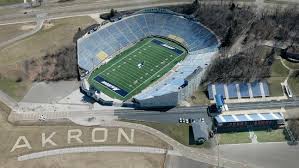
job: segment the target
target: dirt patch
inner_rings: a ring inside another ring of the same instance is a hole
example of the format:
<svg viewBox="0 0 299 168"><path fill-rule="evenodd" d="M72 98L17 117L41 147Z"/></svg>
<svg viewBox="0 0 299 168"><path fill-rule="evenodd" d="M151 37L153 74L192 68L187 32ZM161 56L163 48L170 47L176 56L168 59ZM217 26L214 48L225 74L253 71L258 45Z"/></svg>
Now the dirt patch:
<svg viewBox="0 0 299 168"><path fill-rule="evenodd" d="M24 25L22 26L21 26L20 30L31 30L35 28L37 26L35 25Z"/></svg>
<svg viewBox="0 0 299 168"><path fill-rule="evenodd" d="M47 21L49 22L45 22L43 25L43 30L47 30L53 28L51 27L55 26L53 22Z"/></svg>

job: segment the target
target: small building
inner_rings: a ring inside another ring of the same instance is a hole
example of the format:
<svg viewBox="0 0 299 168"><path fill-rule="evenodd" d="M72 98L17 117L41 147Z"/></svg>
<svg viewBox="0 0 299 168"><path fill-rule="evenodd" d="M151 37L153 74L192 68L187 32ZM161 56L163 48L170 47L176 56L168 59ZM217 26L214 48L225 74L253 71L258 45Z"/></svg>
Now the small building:
<svg viewBox="0 0 299 168"><path fill-rule="evenodd" d="M224 114L216 116L215 119L215 123L218 132L234 131L238 130L239 131L246 130L249 128L256 129L261 128L265 129L266 128L278 128L279 126L284 124L284 117L282 113L280 112L271 112L269 113L261 113L241 114L232 114L228 115Z"/></svg>
<svg viewBox="0 0 299 168"><path fill-rule="evenodd" d="M196 144L201 144L205 142L205 141L209 139L209 128L207 124L203 121L197 121L192 123L192 127L194 138L194 142L195 140Z"/></svg>

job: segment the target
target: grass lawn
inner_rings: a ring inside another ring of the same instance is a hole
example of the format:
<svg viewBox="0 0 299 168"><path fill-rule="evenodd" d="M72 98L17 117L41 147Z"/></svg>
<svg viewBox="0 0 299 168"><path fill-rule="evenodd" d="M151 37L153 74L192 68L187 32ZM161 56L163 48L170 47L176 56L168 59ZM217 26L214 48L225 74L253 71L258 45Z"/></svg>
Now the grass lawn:
<svg viewBox="0 0 299 168"><path fill-rule="evenodd" d="M276 130L272 130L271 132L263 131L254 131L255 135L256 134L258 142L277 142L286 141L285 137L283 133L283 129L278 129Z"/></svg>
<svg viewBox="0 0 299 168"><path fill-rule="evenodd" d="M288 82L288 83L294 95L299 96L299 75L297 76L294 75L294 72L289 79Z"/></svg>
<svg viewBox="0 0 299 168"><path fill-rule="evenodd" d="M126 100L138 93L152 83L160 78L165 74L171 70L177 63L184 59L187 53L185 49L173 42L163 39L154 37L156 38L148 38L138 43L134 46L123 52L111 60L107 63L101 66L94 70L88 79L92 86L103 92L113 98L116 98L122 100Z"/></svg>
<svg viewBox="0 0 299 168"><path fill-rule="evenodd" d="M25 1L23 0L0 0L0 5L7 5L19 3L23 3Z"/></svg>
<svg viewBox="0 0 299 168"><path fill-rule="evenodd" d="M18 82L14 81L16 80L12 80L4 78L0 78L0 90L1 90L17 101L20 101L24 96L28 90L31 86L31 82L26 81Z"/></svg>
<svg viewBox="0 0 299 168"><path fill-rule="evenodd" d="M269 79L267 80L269 84L270 96L283 96L283 91L280 83L282 83L283 82L285 78L281 78L269 77L271 78L267 78Z"/></svg>
<svg viewBox="0 0 299 168"><path fill-rule="evenodd" d="M271 76L268 80L270 92L270 96L282 96L283 94L282 88L280 83L282 83L288 75L289 71L282 65L281 61L277 59L278 60L275 60L271 68Z"/></svg>
<svg viewBox="0 0 299 168"><path fill-rule="evenodd" d="M0 43L4 42L10 39L12 39L20 35L30 31L35 28L36 24L36 23L31 22L33 23L23 23L17 24L1 25L0 28Z"/></svg>
<svg viewBox="0 0 299 168"><path fill-rule="evenodd" d="M272 65L271 70L271 77L287 77L289 72L289 70L285 68L279 59L276 59Z"/></svg>
<svg viewBox="0 0 299 168"><path fill-rule="evenodd" d="M145 125L153 128L158 130L174 139L179 142L185 145L189 145L189 125L185 124L175 124L157 123L152 122L134 121L128 121L126 122L131 122Z"/></svg>
<svg viewBox="0 0 299 168"><path fill-rule="evenodd" d="M9 95L17 100L21 100L31 86L31 82L23 80L24 82L17 83L15 80L17 78L16 74L20 74L19 72L24 73L20 67L21 66L16 66L16 64L33 57L43 57L46 53L50 53L69 45L73 43L73 37L78 28L79 27L83 28L95 23L96 23L93 19L87 16L82 17L77 17L54 20L37 33L29 37L22 40L16 42L10 45L0 49L0 64L1 74L2 78L0 78L0 89ZM4 30L0 27L0 34L8 34L2 37L7 38L12 36L8 35L15 31L15 29L9 30L9 26ZM19 29L21 25L16 28ZM10 73L15 72L17 73Z"/></svg>
<svg viewBox="0 0 299 168"><path fill-rule="evenodd" d="M195 92L188 101L189 102L192 104L196 105L198 104L205 105L209 105L210 103L210 101L207 96L205 92L206 92L206 90L200 87L199 87L198 91Z"/></svg>
<svg viewBox="0 0 299 168"><path fill-rule="evenodd" d="M93 146L116 145L120 145L143 146L163 148L171 148L167 143L163 141L158 137L154 135L135 129L134 134L134 144L129 144L123 137L120 143L117 142L118 132L118 128L112 127L107 127L108 133L107 141L98 143L92 142L92 132L93 128L102 128L98 126L84 127L86 126L78 126L74 124L70 124L62 125L57 124L49 126L42 123L40 125L32 126L15 126L7 122L7 115L9 114L9 110L4 104L0 102L0 134L6 136L0 136L0 153L1 151L0 163L3 163L7 157L16 157L16 156L33 152L37 152L52 149L71 147ZM14 152L9 152L15 143L19 136L25 136L28 140L32 147L32 149L23 148L19 149ZM72 129L79 129L82 131L82 135L80 138L84 143L79 143L75 141L69 144L67 141L67 132ZM52 146L48 144L44 149L41 145L42 141L41 136L42 133L45 133L48 137L52 132L56 132L52 139L58 146ZM123 128L130 138L130 134L131 130L126 128ZM99 133L95 136L98 138L102 138L103 134Z"/></svg>
<svg viewBox="0 0 299 168"><path fill-rule="evenodd" d="M200 145L195 145L193 141L193 136L189 134L192 133L192 128L190 125L184 124L178 124L180 123L175 124L161 123L149 122L130 120L124 120L122 121L136 123L145 125L158 130L172 138L182 144L187 146L199 148L209 148L213 145L213 141L211 140L206 141L204 144Z"/></svg>
<svg viewBox="0 0 299 168"><path fill-rule="evenodd" d="M223 133L217 134L219 137L218 141L219 139L219 144L234 144L247 143L251 143L251 141L249 137L249 132L232 132L230 133Z"/></svg>
<svg viewBox="0 0 299 168"><path fill-rule="evenodd" d="M290 68L294 70L297 70L295 69L299 70L299 63L296 63L285 60L283 60L284 64Z"/></svg>
<svg viewBox="0 0 299 168"><path fill-rule="evenodd" d="M84 28L92 24L97 23L93 19L87 16L80 17L76 17L54 20L53 20L46 26L44 26L42 30L31 36L17 42L13 44L0 49L0 66L8 65L12 65L17 62L22 61L29 58L36 57L42 57L47 53L51 53L65 46L67 46L73 43L73 36L77 31L79 27Z"/></svg>

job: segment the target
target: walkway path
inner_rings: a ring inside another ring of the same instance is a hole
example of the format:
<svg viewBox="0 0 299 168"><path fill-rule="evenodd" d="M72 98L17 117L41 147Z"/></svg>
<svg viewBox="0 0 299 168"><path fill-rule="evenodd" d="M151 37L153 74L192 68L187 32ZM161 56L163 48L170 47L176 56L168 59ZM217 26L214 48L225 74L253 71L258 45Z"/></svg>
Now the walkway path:
<svg viewBox="0 0 299 168"><path fill-rule="evenodd" d="M10 39L4 42L0 43L0 48L8 45L25 38L30 36L36 33L40 30L41 30L42 27L46 16L45 14L41 14L36 16L36 22L37 24L35 28L31 31L23 34L12 39Z"/></svg>
<svg viewBox="0 0 299 168"><path fill-rule="evenodd" d="M51 150L39 152L24 155L17 157L18 161L22 161L27 160L34 159L51 156L67 154L74 153L81 153L100 152L128 152L141 153L160 154L166 154L166 153L170 155L181 156L178 152L171 150L162 149L162 148L145 147L139 146L141 147L129 146L103 146L97 147L99 146L95 147L79 147L67 148Z"/></svg>
<svg viewBox="0 0 299 168"><path fill-rule="evenodd" d="M168 154L182 156L187 158L206 163L213 165L218 165L218 160L217 155L212 151L207 149L201 148L202 149L192 148L184 145L178 142L167 135L157 130L147 126L139 124L116 121L103 122L105 121L91 120L89 123L85 120L77 120L76 123L85 126L92 126L98 125L102 127L120 127L133 129L137 129L148 133L158 137L167 143L172 146L173 150L166 153ZM55 155L59 154L74 153L87 152L110 151L138 152L155 153L160 153L162 154L167 152L163 149L155 148L138 147L134 148L123 147L118 149L109 147L79 147L77 148L70 148L47 151L35 153L30 154L18 157L18 160L25 160ZM249 166L240 162L237 162L223 158L219 158L219 164L221 167L240 168L250 167Z"/></svg>
<svg viewBox="0 0 299 168"><path fill-rule="evenodd" d="M188 158L210 164L215 165L217 165L218 161L217 156L207 149L200 149L200 150L186 146L178 142L170 137L159 131L150 127L143 125L139 124L131 123L116 121L110 121L112 122L94 123L96 125L100 125L106 127L112 127L110 126L117 127L124 127L128 128L137 129L150 133L158 137L172 146L174 150L179 152L182 155ZM219 163L220 166L227 167L237 168L250 167L240 162L237 162L223 158L220 158Z"/></svg>
<svg viewBox="0 0 299 168"><path fill-rule="evenodd" d="M18 103L12 98L2 91L0 89L0 101L7 105L9 108L14 109L16 108L14 107L16 107Z"/></svg>

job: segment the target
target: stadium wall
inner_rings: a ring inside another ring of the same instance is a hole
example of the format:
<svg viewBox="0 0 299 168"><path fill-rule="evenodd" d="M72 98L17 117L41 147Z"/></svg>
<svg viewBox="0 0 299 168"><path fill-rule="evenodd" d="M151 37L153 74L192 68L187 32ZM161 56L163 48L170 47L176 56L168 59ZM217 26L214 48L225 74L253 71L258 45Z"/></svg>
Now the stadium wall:
<svg viewBox="0 0 299 168"><path fill-rule="evenodd" d="M178 103L178 92L172 92L174 93L164 94L166 95L157 96L150 98L139 101L138 100L139 107L144 108L158 108L173 107L177 105Z"/></svg>
<svg viewBox="0 0 299 168"><path fill-rule="evenodd" d="M180 104L184 101L185 101L193 95L193 93L197 91L201 82L201 81L204 71L202 68L198 67L198 69L194 71L191 75L186 78L186 80L188 84L186 87L180 89L178 93L178 104Z"/></svg>

